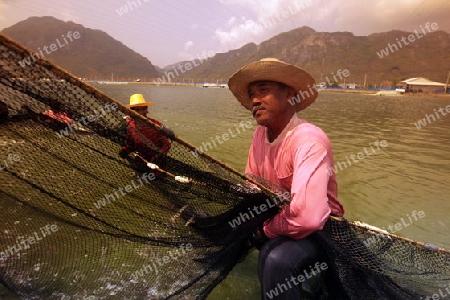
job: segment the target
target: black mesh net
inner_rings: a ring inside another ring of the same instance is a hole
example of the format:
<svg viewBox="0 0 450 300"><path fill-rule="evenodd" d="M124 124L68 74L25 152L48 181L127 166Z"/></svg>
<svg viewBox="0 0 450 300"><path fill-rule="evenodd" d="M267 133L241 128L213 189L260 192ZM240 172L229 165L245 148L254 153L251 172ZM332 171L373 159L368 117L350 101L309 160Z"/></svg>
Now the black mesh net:
<svg viewBox="0 0 450 300"><path fill-rule="evenodd" d="M279 210L285 202L277 188L246 177L208 156L195 151L194 147L144 118L63 70L44 60L38 60L29 66L22 67L19 62L30 55L29 51L0 34L0 206L3 224L0 242L0 282L24 299L204 299L208 294L249 251L248 238L256 227ZM328 282L335 282L346 289L342 296L357 299L406 299L434 294L448 286L450 275L450 254L445 250L420 244L332 217L320 236L332 262ZM126 116L143 123L171 139L170 150L164 153L148 140L148 147L155 153L151 156L137 153L120 154L121 147L126 143ZM277 203L259 214L251 213L250 207L268 202ZM328 293L333 299L333 289L328 285Z"/></svg>

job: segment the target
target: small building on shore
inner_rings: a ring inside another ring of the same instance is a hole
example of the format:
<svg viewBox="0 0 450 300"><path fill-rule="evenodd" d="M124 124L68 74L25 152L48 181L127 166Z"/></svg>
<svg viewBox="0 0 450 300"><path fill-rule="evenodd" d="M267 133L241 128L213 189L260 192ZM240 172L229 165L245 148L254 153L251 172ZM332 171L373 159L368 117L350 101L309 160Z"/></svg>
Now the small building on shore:
<svg viewBox="0 0 450 300"><path fill-rule="evenodd" d="M446 84L432 81L426 78L420 77L416 78L410 78L400 82L401 83L403 84L403 88L406 93L432 93L443 92L445 93Z"/></svg>
<svg viewBox="0 0 450 300"><path fill-rule="evenodd" d="M358 89L360 87L359 84L353 83L341 83L343 84L339 84L339 88L340 87L344 89Z"/></svg>

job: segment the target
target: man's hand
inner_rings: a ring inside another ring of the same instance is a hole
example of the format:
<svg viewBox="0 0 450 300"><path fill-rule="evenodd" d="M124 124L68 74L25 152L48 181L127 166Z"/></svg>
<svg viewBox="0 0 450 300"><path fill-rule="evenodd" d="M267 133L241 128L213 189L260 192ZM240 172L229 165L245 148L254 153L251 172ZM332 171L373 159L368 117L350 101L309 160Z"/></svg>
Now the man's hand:
<svg viewBox="0 0 450 300"><path fill-rule="evenodd" d="M253 233L249 240L250 240L251 245L255 247L256 249L260 250L261 248L268 239L269 241L269 239L265 234L263 229L263 225L262 225L256 229Z"/></svg>
<svg viewBox="0 0 450 300"><path fill-rule="evenodd" d="M162 126L161 128L161 132L167 136L168 137L172 139L176 138L175 137L175 135L172 129L168 128L169 127Z"/></svg>

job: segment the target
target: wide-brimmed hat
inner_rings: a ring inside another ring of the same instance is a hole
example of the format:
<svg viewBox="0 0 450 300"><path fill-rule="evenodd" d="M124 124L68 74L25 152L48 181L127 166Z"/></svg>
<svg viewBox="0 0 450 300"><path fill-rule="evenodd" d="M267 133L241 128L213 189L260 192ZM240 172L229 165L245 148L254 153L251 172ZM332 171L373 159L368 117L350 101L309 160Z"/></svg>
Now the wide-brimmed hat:
<svg viewBox="0 0 450 300"><path fill-rule="evenodd" d="M148 107L153 105L154 104L150 102L146 102L142 94L132 94L134 95L130 96L130 102L128 106L127 104L127 108L140 107Z"/></svg>
<svg viewBox="0 0 450 300"><path fill-rule="evenodd" d="M258 81L269 81L280 82L295 89L297 94L291 101L297 112L304 109L314 102L317 97L318 93L315 87L315 81L311 75L301 68L284 62L274 58L265 58L258 61L253 62L243 67L234 73L229 79L228 84L230 90L242 105L249 110L252 110L252 102L248 94L248 87L250 83Z"/></svg>

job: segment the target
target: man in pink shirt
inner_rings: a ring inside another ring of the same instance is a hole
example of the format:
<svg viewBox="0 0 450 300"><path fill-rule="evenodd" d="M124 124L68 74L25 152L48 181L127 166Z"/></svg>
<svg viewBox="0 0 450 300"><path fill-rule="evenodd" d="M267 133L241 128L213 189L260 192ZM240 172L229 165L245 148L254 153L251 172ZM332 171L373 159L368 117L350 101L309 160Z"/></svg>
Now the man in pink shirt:
<svg viewBox="0 0 450 300"><path fill-rule="evenodd" d="M244 107L252 112L253 117L260 126L255 130L247 162L246 173L269 181L290 192L290 203L279 213L265 222L257 234L268 239L262 246L259 257L259 273L263 299L272 299L275 290L280 295L275 299L300 299L299 282L295 280L303 272L309 272L316 263L325 261L324 252L314 238L315 232L321 230L331 214L343 216L344 210L338 199L335 172L328 172L334 164L331 144L325 133L319 128L297 117L297 113L312 104L317 96L314 79L304 70L276 59L268 58L248 64L233 74L228 83L230 90Z"/></svg>

